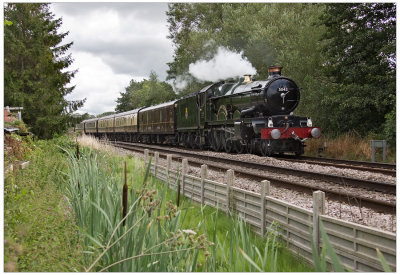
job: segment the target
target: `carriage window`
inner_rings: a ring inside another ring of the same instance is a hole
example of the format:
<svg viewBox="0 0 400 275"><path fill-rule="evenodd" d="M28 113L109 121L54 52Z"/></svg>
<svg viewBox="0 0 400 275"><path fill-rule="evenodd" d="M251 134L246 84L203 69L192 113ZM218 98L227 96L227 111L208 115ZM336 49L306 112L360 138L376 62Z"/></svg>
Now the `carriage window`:
<svg viewBox="0 0 400 275"><path fill-rule="evenodd" d="M212 89L208 89L207 92L207 98L209 98L213 96L213 92Z"/></svg>

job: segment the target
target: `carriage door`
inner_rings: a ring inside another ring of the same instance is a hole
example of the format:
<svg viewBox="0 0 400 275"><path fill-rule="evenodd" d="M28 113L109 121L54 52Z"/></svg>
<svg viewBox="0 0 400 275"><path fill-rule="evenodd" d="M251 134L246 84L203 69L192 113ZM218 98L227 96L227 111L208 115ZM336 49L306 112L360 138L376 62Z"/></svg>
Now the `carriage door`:
<svg viewBox="0 0 400 275"><path fill-rule="evenodd" d="M201 93L199 93L196 95L197 99L198 113L198 128L204 128L204 124L206 119L206 98L207 96L205 92Z"/></svg>

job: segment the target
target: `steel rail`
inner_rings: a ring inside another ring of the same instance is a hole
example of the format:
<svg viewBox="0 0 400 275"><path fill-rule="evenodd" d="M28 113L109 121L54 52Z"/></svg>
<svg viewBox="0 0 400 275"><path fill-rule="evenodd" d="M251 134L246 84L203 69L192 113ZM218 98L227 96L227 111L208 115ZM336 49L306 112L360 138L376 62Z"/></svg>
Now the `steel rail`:
<svg viewBox="0 0 400 275"><path fill-rule="evenodd" d="M315 180L327 181L347 186L360 187L373 191L384 192L392 194L396 194L396 185L390 183L365 180L347 177L326 174L283 167L281 167L265 164L261 164L253 162L247 162L233 159L233 158L228 159L215 156L196 155L195 158L211 161L236 165L240 167L244 167L249 168L290 175L303 177ZM133 143L124 143L118 142L118 144L124 144L130 146L134 146L167 152L189 157L194 157L193 153L189 151L184 152L182 151L177 152L176 149L170 149L159 146L157 146Z"/></svg>
<svg viewBox="0 0 400 275"><path fill-rule="evenodd" d="M265 175L261 175L247 169L258 169L260 168L249 167L243 168L243 162L232 160L225 161L225 165L221 163L221 159L212 157L195 155L183 152L177 152L173 150L140 144L124 143L119 142L114 145L123 148L140 152L144 152L145 149L149 149L160 152L160 157L166 158L167 154L171 154L173 159L179 161L184 158L188 159L188 162L198 167L206 163L210 169L219 170L225 170L232 169L232 162L239 163L234 168L236 174L247 178L255 179L259 181L264 180L268 180L273 184L286 188L289 186L294 186L300 189L304 190L304 189L313 191L318 190L324 191L329 198L340 201L345 201L353 205L370 208L387 213L395 213L396 207L396 203L358 196L350 192L332 190L328 188L318 187L313 186L299 182L294 182L277 178L275 177Z"/></svg>
<svg viewBox="0 0 400 275"><path fill-rule="evenodd" d="M338 159L325 158L313 157L304 156L296 157L289 155L285 155L281 156L273 156L278 159L282 159L288 161L306 163L311 164L315 164L325 166L332 166L340 168L347 168L356 170L374 172L392 176L396 176L396 164L380 163L375 163L362 161L358 161Z"/></svg>

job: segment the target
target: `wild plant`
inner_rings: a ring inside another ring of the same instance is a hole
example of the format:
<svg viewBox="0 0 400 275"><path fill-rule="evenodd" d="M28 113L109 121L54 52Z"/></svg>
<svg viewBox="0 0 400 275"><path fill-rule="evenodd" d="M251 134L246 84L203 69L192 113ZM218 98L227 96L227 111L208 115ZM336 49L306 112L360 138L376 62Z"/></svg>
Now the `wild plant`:
<svg viewBox="0 0 400 275"><path fill-rule="evenodd" d="M268 229L265 237L261 239L263 242L257 242L255 237L251 230L251 227L245 223L241 216L233 214L230 218L229 229L226 233L225 238L219 238L216 234L218 223L218 208L214 217L214 228L210 228L213 232L212 241L216 245L211 248L211 255L209 259L209 271L242 272L260 272L277 271L277 263L279 251L281 247L279 240L279 235L276 224L272 224Z"/></svg>
<svg viewBox="0 0 400 275"><path fill-rule="evenodd" d="M128 207L125 218L122 214L122 180L116 174L119 165L114 162L106 162L109 158L89 150L82 150L79 160L72 151L68 151L69 157L69 169L66 187L68 199L83 237L85 252L86 271L99 271L126 272L139 271L144 272L195 271L199 253L206 253L207 241L205 237L192 230L180 229L179 227L182 222L184 210L174 205L171 201L167 202L164 198L167 186L160 192L153 188L153 181L149 176L149 165L143 178L136 171L137 161L135 159L134 172L128 196Z"/></svg>

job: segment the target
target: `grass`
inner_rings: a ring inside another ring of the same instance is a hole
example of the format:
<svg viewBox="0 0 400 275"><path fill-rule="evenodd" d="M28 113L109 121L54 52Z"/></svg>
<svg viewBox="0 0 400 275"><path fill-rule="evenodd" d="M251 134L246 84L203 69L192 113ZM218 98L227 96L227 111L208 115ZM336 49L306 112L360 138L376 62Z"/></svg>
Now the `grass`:
<svg viewBox="0 0 400 275"><path fill-rule="evenodd" d="M176 192L167 188L166 184L159 181L152 177L146 180L146 173L142 162L131 158L97 156L90 153L91 157L84 156L87 152L81 157L82 164L75 162L73 154L70 154L71 175L69 180L74 191L69 191L72 204L78 204L78 200L73 199L72 193L78 190L77 184L79 180L82 191L88 189L85 178L92 178L97 187L90 190L111 186L108 191L120 195L108 204L101 204L108 199L98 200L99 196L91 194L92 198L84 192L76 197L86 197L91 203L84 202L85 206L71 206L79 213L86 213L86 223L77 222L85 229L86 241L84 245L88 255L86 259L87 270L132 271L223 271L227 272L238 271L254 272L259 271L312 271L313 268L304 264L300 260L285 249L279 241L275 230L270 230L266 238L260 238L252 233L239 217L228 217L223 213L211 207L202 207L192 202L188 199L183 199L179 208L175 206ZM126 231L115 217L122 218L118 212L118 205L122 205L121 200L123 177L122 162L128 159L128 181L130 185L130 205L136 210L128 216L126 228L135 232L134 236L140 236L140 243L133 237L120 242ZM150 251L146 257L138 246L148 247L160 246L172 232L196 232L191 235L182 234L179 244L166 250ZM147 205L139 204L135 205L136 200L144 200L140 195L151 191L154 195L153 202L158 202L157 206L148 213ZM110 175L100 166L106 160ZM136 247L134 254L123 254L129 248ZM85 176L86 171L92 171L100 175ZM111 251L110 243L115 243L118 249ZM178 253L177 249L186 252L185 257ZM163 257L160 253L169 253L168 259ZM91 211L97 212L89 218ZM107 265L113 268L108 270ZM116 241L110 242L111 238ZM114 177L109 176L115 173Z"/></svg>
<svg viewBox="0 0 400 275"><path fill-rule="evenodd" d="M239 217L229 217L224 213L217 210L209 206L201 207L195 203L190 203L190 200L185 199L184 204L189 208L187 223L183 226L194 226L203 220L203 228L199 228L200 232L206 232L208 239L216 243L216 245L212 252L213 257L212 262L213 266L211 271L232 272L253 272L260 271L283 272L300 271L304 272L309 271L314 271L312 267L302 263L301 259L294 255L286 249L279 238L279 228L274 226L269 228L265 238L260 237L251 232L250 227L246 225ZM245 255L255 263L254 266L245 256Z"/></svg>
<svg viewBox="0 0 400 275"><path fill-rule="evenodd" d="M182 198L180 207L175 207L176 192L167 188L166 184L147 175L143 162L131 157L123 157L115 155L115 151L103 145L97 148L108 151L104 154L82 147L79 161L75 156L75 144L69 139L64 137L49 141L40 141L35 144L22 145L31 148L16 158L10 153L10 159L18 159L22 156L32 162L27 170L18 170L5 175L4 192L4 271L42 272L61 271L183 271L187 272L196 271L250 272L261 271L314 271L314 269L289 252L279 240L279 227L272 227L263 239L252 233L239 217L229 217L216 209L206 206L202 207L186 198ZM128 163L129 207L125 226L123 226L121 193L124 180L123 161ZM316 271L325 271L324 254L316 260ZM20 152L16 144L12 151ZM383 258L382 265L389 270Z"/></svg>
<svg viewBox="0 0 400 275"><path fill-rule="evenodd" d="M312 156L318 156L318 150L323 147L324 142L326 143L326 147L324 152L324 156L330 158L344 159L366 161L371 161L371 153L370 140L376 139L372 137L361 138L357 133L347 133L347 134L335 137L323 136L318 139L311 139L306 141L305 155ZM386 153L386 162L391 163L395 163L396 157L395 152L395 148L390 148L388 145ZM377 149L375 159L378 162L382 162L382 149Z"/></svg>
<svg viewBox="0 0 400 275"><path fill-rule="evenodd" d="M18 170L5 175L4 184L4 270L28 272L37 271L67 271L82 270L82 250L77 229L67 211L61 187L62 181L59 172L66 168L65 159L61 151L57 148L58 143L68 147L68 141L62 138L54 141L41 141L37 143L36 147L28 158L31 162L29 167L24 170Z"/></svg>
<svg viewBox="0 0 400 275"><path fill-rule="evenodd" d="M100 151L110 156L117 155L118 153L116 147L109 145L107 141L103 140L104 141L100 143L97 139L91 136L87 135L81 135L77 137L76 138L76 142L81 146L90 148L94 150Z"/></svg>
<svg viewBox="0 0 400 275"><path fill-rule="evenodd" d="M133 162L133 166L129 173L133 175L128 193L127 214L123 218L122 211L123 200L122 202L123 186L121 164L116 157L110 157L105 154L99 154L91 150L82 149L79 161L72 151L68 151L69 159L69 170L66 181L68 201L74 213L83 238L83 245L85 252L85 271L107 271L120 272L134 271L139 272L150 271L154 272L165 271L185 271L189 272L196 268L198 254L206 248L207 242L202 235L194 237L179 228L184 215L182 210L165 200L164 190L156 190L148 179L148 169L144 175L139 175L137 159Z"/></svg>
<svg viewBox="0 0 400 275"><path fill-rule="evenodd" d="M189 199L185 198L183 201L183 206L187 211L188 217L182 227L194 227L200 232L206 234L208 239L215 243L215 247L211 248L212 258L212 266L210 271L227 272L250 272L265 271L280 272L303 271L301 272L313 271L313 268L308 265L303 263L301 259L294 255L285 248L279 238L279 227L275 226L270 227L264 238L258 236L251 232L250 227L246 225L240 218L235 216L229 217L223 212L209 206L202 207L198 204L193 202ZM256 267L249 262L244 255L244 252L258 266ZM157 180L155 182L161 186L166 184ZM176 192L171 191L171 198L175 197Z"/></svg>

